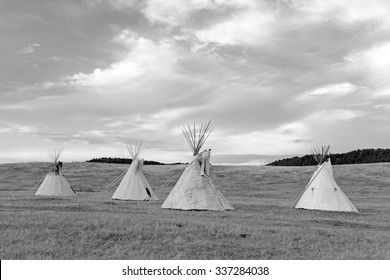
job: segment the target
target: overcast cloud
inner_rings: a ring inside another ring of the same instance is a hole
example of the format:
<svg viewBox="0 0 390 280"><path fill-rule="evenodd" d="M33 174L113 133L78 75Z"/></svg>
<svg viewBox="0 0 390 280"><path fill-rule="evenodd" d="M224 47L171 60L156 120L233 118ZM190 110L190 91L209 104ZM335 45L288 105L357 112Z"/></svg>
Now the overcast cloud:
<svg viewBox="0 0 390 280"><path fill-rule="evenodd" d="M282 156L304 154L313 147L331 143L333 153L344 152L359 148L389 148L390 136L390 2L386 0L239 0L172 0L168 1L156 0L56 0L0 0L0 21L0 59L0 162L47 160L45 151L51 147L64 146L63 161L82 160L104 156L128 157L125 145L129 138L145 141L144 158L166 162L185 161L190 154L180 130L184 124L212 120L213 132L205 146L213 150L215 161L221 163L259 163Z"/></svg>

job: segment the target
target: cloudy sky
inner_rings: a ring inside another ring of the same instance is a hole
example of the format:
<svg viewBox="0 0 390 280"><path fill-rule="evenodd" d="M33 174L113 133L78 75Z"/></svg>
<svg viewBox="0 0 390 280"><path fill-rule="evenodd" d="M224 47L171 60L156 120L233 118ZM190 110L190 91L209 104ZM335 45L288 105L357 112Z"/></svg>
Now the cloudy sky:
<svg viewBox="0 0 390 280"><path fill-rule="evenodd" d="M258 163L282 156L305 154L313 147L331 143L332 152L344 152L359 148L390 148L390 1L384 0L168 0L0 0L0 162L46 161L48 148L64 146L63 161L85 160L95 157L109 156L128 157L124 144L130 139L142 140L145 146L143 154L146 159L169 162L186 160L190 153L180 129L185 124L212 121L213 131L204 148L212 148L214 163Z"/></svg>

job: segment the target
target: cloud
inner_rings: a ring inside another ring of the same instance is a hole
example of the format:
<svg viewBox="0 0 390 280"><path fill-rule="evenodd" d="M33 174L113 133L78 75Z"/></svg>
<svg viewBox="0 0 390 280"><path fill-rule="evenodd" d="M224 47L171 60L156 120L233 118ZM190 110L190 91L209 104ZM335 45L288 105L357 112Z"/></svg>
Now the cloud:
<svg viewBox="0 0 390 280"><path fill-rule="evenodd" d="M373 108L378 109L382 109L386 111L390 112L390 104L377 104L373 106Z"/></svg>
<svg viewBox="0 0 390 280"><path fill-rule="evenodd" d="M306 18L313 20L321 20L326 21L333 18L345 23L352 23L366 21L377 20L387 25L389 22L389 17L390 5L388 1L384 0L375 0L368 2L364 0L345 0L341 1L337 0L330 0L326 1L316 0L289 0L285 1L291 7L307 14Z"/></svg>
<svg viewBox="0 0 390 280"><path fill-rule="evenodd" d="M307 139L296 139L295 138L294 143L311 143L314 141Z"/></svg>
<svg viewBox="0 0 390 280"><path fill-rule="evenodd" d="M148 19L153 23L159 22L171 26L185 26L188 22L190 18L202 12L215 12L216 10L237 9L241 9L255 6L256 1L250 0L233 1L231 0L190 0L186 1L174 0L169 1L149 0L146 6L143 10L143 12Z"/></svg>
<svg viewBox="0 0 390 280"><path fill-rule="evenodd" d="M157 22L161 22L173 26L177 26L182 24L195 10L199 10L209 8L214 6L212 1L206 0L194 0L186 1L174 0L168 1L150 0L147 5L144 11L145 16L153 23Z"/></svg>
<svg viewBox="0 0 390 280"><path fill-rule="evenodd" d="M209 140L208 146L213 147L214 152L218 154L231 150L233 146L236 154L252 154L273 155L288 154L294 152L301 152L305 150L306 144L302 142L296 142L296 138L306 138L310 135L305 124L301 122L296 122L292 123L285 123L275 128L241 133L230 134L219 130L215 130ZM277 145L273 144L277 141Z"/></svg>
<svg viewBox="0 0 390 280"><path fill-rule="evenodd" d="M206 144L217 155L245 154L254 157L225 156L225 161L258 162L262 159L256 155L306 153L311 147L329 142L338 152L353 146L387 145L388 141L382 137L388 129L390 83L388 79L390 41L388 23L388 3L381 1L322 1L310 0L251 1L213 0L163 1L87 0L79 4L61 5L50 4L35 12L48 23L44 33L42 24L34 25L28 38L23 37L23 25L7 30L11 40L3 47L14 52L27 42L34 42L38 37L46 45L40 49L37 42L29 45L19 53L31 54L39 50L39 55L8 56L5 50L1 54L7 66L0 70L0 76L6 77L0 85L1 104L0 111L2 137L17 149L25 143L43 148L45 154L47 144L67 144L75 158L120 155L127 150L121 146L129 138L144 139L148 145L147 157L152 159L184 161L189 152L179 128L188 123L212 121L214 130ZM65 12L60 16L47 12L53 9Z"/></svg>
<svg viewBox="0 0 390 280"><path fill-rule="evenodd" d="M390 86L387 86L379 89L375 92L375 96L380 98L383 97L390 97Z"/></svg>
<svg viewBox="0 0 390 280"><path fill-rule="evenodd" d="M390 84L387 71L390 69L390 41L378 43L373 45L367 49L352 52L345 57L345 68L356 71L363 71L366 75L365 81L371 85L380 86Z"/></svg>
<svg viewBox="0 0 390 280"><path fill-rule="evenodd" d="M310 122L319 124L325 122L330 122L349 121L353 121L365 115L365 113L361 111L357 111L344 109L334 109L330 110L325 110L317 112L314 113L307 117L306 120L310 120Z"/></svg>
<svg viewBox="0 0 390 280"><path fill-rule="evenodd" d="M141 38L133 39L134 44L131 50L123 60L112 64L109 68L105 69L96 68L92 73L80 73L65 77L64 80L74 85L98 87L103 86L117 86L131 83L146 75L153 75L157 72L162 73L167 73L173 65L177 59L174 53L171 51L170 46L163 43L154 43L153 41L140 37ZM125 43L129 43L129 39L127 39Z"/></svg>
<svg viewBox="0 0 390 280"><path fill-rule="evenodd" d="M41 46L41 45L37 43L33 43L31 44L30 44L26 47L18 51L19 54L30 54L34 53L37 48Z"/></svg>
<svg viewBox="0 0 390 280"><path fill-rule="evenodd" d="M36 132L37 131L37 127L22 124L6 122L4 121L0 121L0 133L4 133L8 134L9 133L13 133L19 135L23 135L32 134Z"/></svg>
<svg viewBox="0 0 390 280"><path fill-rule="evenodd" d="M356 86L348 82L344 82L344 83L333 84L320 87L303 93L300 97L301 98L310 98L314 97L331 96L340 96L347 95L353 93L357 90Z"/></svg>
<svg viewBox="0 0 390 280"><path fill-rule="evenodd" d="M56 61L60 61L62 58L59 56L52 56L51 55L50 60Z"/></svg>
<svg viewBox="0 0 390 280"><path fill-rule="evenodd" d="M266 13L257 11L245 10L245 11L235 14L225 20L204 29L195 32L196 36L200 41L208 43L209 42L215 42L224 45L240 46L245 45L259 45L267 43L272 39L271 32L276 21L274 15L270 13Z"/></svg>
<svg viewBox="0 0 390 280"><path fill-rule="evenodd" d="M205 47L208 43L213 42L224 45L257 45L271 39L271 31L274 24L276 23L274 13L267 10L267 6L264 2L254 1L223 1L199 0L181 1L177 0L173 1L162 1L150 0L143 11L146 17L153 23L162 23L172 27L180 27L180 30L187 36L195 36L201 43L195 43L192 49L195 51L200 48ZM202 17L202 22L195 19L202 13L207 15ZM225 13L218 12L223 10Z"/></svg>
<svg viewBox="0 0 390 280"><path fill-rule="evenodd" d="M382 147L386 147L384 139L380 137L373 138L372 136L381 134L386 130L388 118L378 118L378 114L372 110L367 110L367 107L363 107L364 111L348 109L337 109L323 110L313 113L302 120L310 132L310 138L312 141L312 146L320 146L326 144L331 144L333 152L348 151L356 149Z"/></svg>
<svg viewBox="0 0 390 280"><path fill-rule="evenodd" d="M44 138L47 141L57 143L61 143L61 145L65 145L74 144L91 145L106 144L110 143L114 144L120 140L120 134L115 130L86 130L82 131L79 131L75 133L43 132L39 132L40 136Z"/></svg>

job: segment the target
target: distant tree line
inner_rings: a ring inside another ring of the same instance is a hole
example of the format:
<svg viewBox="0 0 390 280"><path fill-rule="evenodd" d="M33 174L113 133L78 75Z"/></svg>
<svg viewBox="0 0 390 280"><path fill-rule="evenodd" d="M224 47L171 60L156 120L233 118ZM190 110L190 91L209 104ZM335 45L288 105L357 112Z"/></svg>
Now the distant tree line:
<svg viewBox="0 0 390 280"><path fill-rule="evenodd" d="M330 156L332 164L338 165L349 164L378 163L381 162L390 162L390 149L359 149L346 153L336 154L332 154ZM295 157L278 160L266 165L273 166L303 166L318 165L312 155L306 155L302 157Z"/></svg>
<svg viewBox="0 0 390 280"><path fill-rule="evenodd" d="M87 162L109 163L120 164L130 164L132 163L132 159L126 158L117 158L107 157L103 157L101 158L94 158L90 160L86 161ZM171 163L167 164L155 161L144 160L144 165L172 165L183 164L179 162L175 163Z"/></svg>
<svg viewBox="0 0 390 280"><path fill-rule="evenodd" d="M93 162L106 163L125 164L130 164L132 163L132 159L126 158L115 158L107 157L104 157L100 158L94 158L86 162ZM155 161L151 161L145 160L144 163L144 165L163 165L165 164Z"/></svg>

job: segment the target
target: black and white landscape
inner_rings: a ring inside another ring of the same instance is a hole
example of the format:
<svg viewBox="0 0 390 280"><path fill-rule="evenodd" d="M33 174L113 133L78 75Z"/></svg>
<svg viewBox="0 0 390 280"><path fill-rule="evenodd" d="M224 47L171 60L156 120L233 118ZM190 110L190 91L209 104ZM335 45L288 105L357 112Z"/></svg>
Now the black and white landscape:
<svg viewBox="0 0 390 280"><path fill-rule="evenodd" d="M0 0L0 259L278 259L390 259L390 78L390 0L36 0Z"/></svg>

